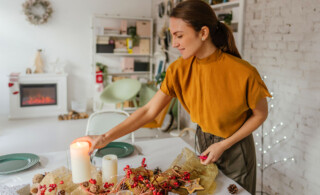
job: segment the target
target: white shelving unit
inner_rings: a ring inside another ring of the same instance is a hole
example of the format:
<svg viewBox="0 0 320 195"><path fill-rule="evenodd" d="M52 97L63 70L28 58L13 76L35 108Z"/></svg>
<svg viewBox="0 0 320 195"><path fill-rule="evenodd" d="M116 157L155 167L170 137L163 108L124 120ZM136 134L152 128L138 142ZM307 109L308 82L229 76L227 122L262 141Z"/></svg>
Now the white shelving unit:
<svg viewBox="0 0 320 195"><path fill-rule="evenodd" d="M96 72L96 63L99 62L108 66L108 80L110 81L112 77L122 77L135 78L139 80L150 81L153 77L153 54L153 19L144 17L127 17L113 16L101 14L95 14L92 18L92 72L94 84L96 86L95 82ZM150 23L150 36L139 36L139 40L149 40L149 53L126 53L128 52L120 53L115 53L111 52L101 53L101 51L97 52L97 47L98 39L102 38L125 41L127 38L131 38L131 36L127 34L120 34L121 25L121 21L127 21L127 27L136 26L136 22L141 21ZM122 72L121 62L122 58L126 58L127 57L133 57L135 62L137 61L143 62L149 64L148 71ZM94 87L94 94L93 107L94 111L99 110L100 108L100 101L101 87L100 92L98 92L97 87ZM115 30L119 30L119 33L105 33L103 29L107 28ZM108 105L106 105L109 109Z"/></svg>
<svg viewBox="0 0 320 195"><path fill-rule="evenodd" d="M233 13L233 18L236 18L231 21L231 25L236 27L236 31L234 32L234 36L236 43L238 49L241 55L243 55L243 48L244 28L244 16L245 0L239 0L230 2L224 3L222 3L214 5L211 5L212 9L216 12L217 16L219 12L229 12L236 11L236 13Z"/></svg>

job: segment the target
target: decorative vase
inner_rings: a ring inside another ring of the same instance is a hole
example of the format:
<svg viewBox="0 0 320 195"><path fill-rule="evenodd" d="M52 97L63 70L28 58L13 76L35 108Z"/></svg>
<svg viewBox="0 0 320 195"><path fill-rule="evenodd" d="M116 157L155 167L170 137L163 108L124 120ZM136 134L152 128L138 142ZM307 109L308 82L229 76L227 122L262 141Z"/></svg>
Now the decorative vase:
<svg viewBox="0 0 320 195"><path fill-rule="evenodd" d="M44 68L43 62L41 58L41 51L43 50L39 49L37 52L35 60L35 64L33 65L35 65L35 69L34 73L42 73L44 72L43 70L43 66Z"/></svg>

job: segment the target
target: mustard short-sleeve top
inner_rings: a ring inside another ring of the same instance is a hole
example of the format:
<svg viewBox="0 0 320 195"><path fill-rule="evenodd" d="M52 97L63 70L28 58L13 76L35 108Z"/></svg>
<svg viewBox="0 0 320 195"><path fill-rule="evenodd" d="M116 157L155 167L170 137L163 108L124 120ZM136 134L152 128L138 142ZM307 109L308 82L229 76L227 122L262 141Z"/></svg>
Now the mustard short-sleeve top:
<svg viewBox="0 0 320 195"><path fill-rule="evenodd" d="M191 116L191 120L199 125L204 132L210 133L220 137L226 138L230 136L239 129L252 114L251 110L255 108L258 101L263 98L267 97L271 97L266 86L255 68L247 62L241 59L225 53L220 50L216 50L213 54L203 59L199 59L192 57L185 59L179 58L168 67L165 78L160 89L166 94L170 96L177 97L182 105Z"/></svg>

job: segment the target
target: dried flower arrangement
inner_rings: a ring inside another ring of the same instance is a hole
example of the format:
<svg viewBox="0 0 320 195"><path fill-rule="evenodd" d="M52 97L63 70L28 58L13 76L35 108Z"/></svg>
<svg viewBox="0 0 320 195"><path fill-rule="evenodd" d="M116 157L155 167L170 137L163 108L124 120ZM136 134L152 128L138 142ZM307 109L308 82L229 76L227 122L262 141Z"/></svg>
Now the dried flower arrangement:
<svg viewBox="0 0 320 195"><path fill-rule="evenodd" d="M23 6L23 11L26 16L27 16L27 20L31 23L35 25L43 24L46 23L52 14L53 10L51 6L51 3L47 0L28 0L24 2L22 6ZM34 9L39 7L43 9L44 13L41 15L34 13Z"/></svg>

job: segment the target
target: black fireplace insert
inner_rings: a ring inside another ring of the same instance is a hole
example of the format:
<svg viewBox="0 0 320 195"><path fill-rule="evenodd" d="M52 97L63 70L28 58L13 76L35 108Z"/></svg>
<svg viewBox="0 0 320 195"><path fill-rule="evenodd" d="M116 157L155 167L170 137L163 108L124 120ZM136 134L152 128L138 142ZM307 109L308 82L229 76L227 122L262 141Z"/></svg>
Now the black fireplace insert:
<svg viewBox="0 0 320 195"><path fill-rule="evenodd" d="M20 84L20 106L23 107L38 106L57 105L57 84Z"/></svg>

